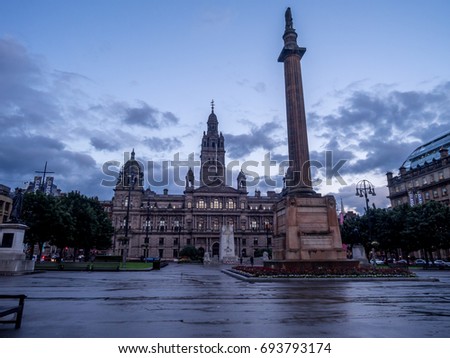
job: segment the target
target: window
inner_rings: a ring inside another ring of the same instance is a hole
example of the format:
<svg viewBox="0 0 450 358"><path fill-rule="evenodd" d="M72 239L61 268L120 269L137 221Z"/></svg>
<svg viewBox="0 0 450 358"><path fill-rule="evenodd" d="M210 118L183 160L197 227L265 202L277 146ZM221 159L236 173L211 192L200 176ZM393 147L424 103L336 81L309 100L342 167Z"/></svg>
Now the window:
<svg viewBox="0 0 450 358"><path fill-rule="evenodd" d="M423 179L423 185L429 184L428 183L427 179L425 176Z"/></svg>
<svg viewBox="0 0 450 358"><path fill-rule="evenodd" d="M445 187L443 188L442 189L442 196L447 196L448 194L447 188Z"/></svg>
<svg viewBox="0 0 450 358"><path fill-rule="evenodd" d="M425 198L426 200L430 200L430 193L429 192L425 192Z"/></svg>
<svg viewBox="0 0 450 358"><path fill-rule="evenodd" d="M242 241L242 245L245 246L247 245L247 243L245 238L243 238Z"/></svg>
<svg viewBox="0 0 450 358"><path fill-rule="evenodd" d="M163 218L161 218L159 222L159 231L163 232L164 230L165 232L165 225L166 227L165 219Z"/></svg>
<svg viewBox="0 0 450 358"><path fill-rule="evenodd" d="M200 220L199 222L198 220L197 227L199 231L203 231L205 228L205 226L203 220Z"/></svg>
<svg viewBox="0 0 450 358"><path fill-rule="evenodd" d="M222 202L218 199L216 198L211 201L210 206L213 209L221 209L222 207Z"/></svg>
<svg viewBox="0 0 450 358"><path fill-rule="evenodd" d="M192 202L190 201L188 201L187 205L188 209L191 209L192 207Z"/></svg>
<svg viewBox="0 0 450 358"><path fill-rule="evenodd" d="M188 242L186 243L189 247L191 244L191 240L189 237L186 241Z"/></svg>
<svg viewBox="0 0 450 358"><path fill-rule="evenodd" d="M434 198L438 198L438 191L436 190L433 191L433 196Z"/></svg>
<svg viewBox="0 0 450 358"><path fill-rule="evenodd" d="M256 248L258 245L258 239L256 236L253 241L253 244Z"/></svg>
<svg viewBox="0 0 450 358"><path fill-rule="evenodd" d="M174 238L173 243L173 245L178 245L178 238Z"/></svg>
<svg viewBox="0 0 450 358"><path fill-rule="evenodd" d="M6 248L11 248L13 245L14 233L4 233L3 235L1 247Z"/></svg>
<svg viewBox="0 0 450 358"><path fill-rule="evenodd" d="M165 238L161 237L159 239L159 245L162 245L160 246L164 245L164 239Z"/></svg>
<svg viewBox="0 0 450 358"><path fill-rule="evenodd" d="M206 204L204 200L205 199L199 199L197 202L197 208L201 209L205 209L206 208Z"/></svg>
<svg viewBox="0 0 450 358"><path fill-rule="evenodd" d="M227 209L236 209L236 204L234 200L232 199L228 199L227 202Z"/></svg>
<svg viewBox="0 0 450 358"><path fill-rule="evenodd" d="M243 200L240 204L241 210L245 210L245 203Z"/></svg>
<svg viewBox="0 0 450 358"><path fill-rule="evenodd" d="M213 229L213 230L218 231L219 229L219 223L218 219L214 219L212 223Z"/></svg>
<svg viewBox="0 0 450 358"><path fill-rule="evenodd" d="M418 187L419 185L419 180L415 180L415 186Z"/></svg>
<svg viewBox="0 0 450 358"><path fill-rule="evenodd" d="M177 249L173 249L173 258L178 258L178 250Z"/></svg>
<svg viewBox="0 0 450 358"><path fill-rule="evenodd" d="M444 174L445 173L441 172L439 174L439 180L443 180L444 178Z"/></svg>
<svg viewBox="0 0 450 358"><path fill-rule="evenodd" d="M178 232L179 230L180 232L180 222L178 219L173 221L172 231Z"/></svg>
<svg viewBox="0 0 450 358"><path fill-rule="evenodd" d="M256 219L252 219L251 224L251 229L252 231L256 231L257 229L257 223Z"/></svg>

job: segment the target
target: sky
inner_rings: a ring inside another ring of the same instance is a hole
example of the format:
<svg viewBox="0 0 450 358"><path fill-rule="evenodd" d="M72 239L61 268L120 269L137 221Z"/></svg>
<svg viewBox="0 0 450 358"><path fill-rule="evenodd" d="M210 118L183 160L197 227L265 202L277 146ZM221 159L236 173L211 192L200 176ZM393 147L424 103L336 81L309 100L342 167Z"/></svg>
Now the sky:
<svg viewBox="0 0 450 358"><path fill-rule="evenodd" d="M378 207L388 207L386 172L397 173L404 160L418 146L450 130L450 2L446 0L214 0L0 0L0 183L13 188L25 186L47 162L57 185L66 193L73 190L105 200L111 200L116 176L133 149L145 170L146 185L159 194L166 188L173 194L182 194L187 167L193 165L197 179L200 146L213 99L220 130L224 134L229 185L236 186L236 176L241 168L246 169L250 195L255 191L282 190L283 163L288 159L283 64L276 61L283 46L284 12L290 6L299 45L308 49L301 61L310 153L314 166L315 189L322 194L333 194L346 210L363 211L364 199L355 196L355 185L361 180L369 180L376 188L377 195L369 199Z"/></svg>

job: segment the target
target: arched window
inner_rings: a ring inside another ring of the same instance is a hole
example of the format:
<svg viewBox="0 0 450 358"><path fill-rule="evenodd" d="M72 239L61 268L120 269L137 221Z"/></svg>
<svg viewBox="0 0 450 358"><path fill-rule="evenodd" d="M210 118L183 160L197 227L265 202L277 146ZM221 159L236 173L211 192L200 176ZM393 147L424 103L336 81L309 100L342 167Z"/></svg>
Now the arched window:
<svg viewBox="0 0 450 358"><path fill-rule="evenodd" d="M252 219L251 222L251 230L253 231L257 231L257 223L256 219Z"/></svg>
<svg viewBox="0 0 450 358"><path fill-rule="evenodd" d="M200 209L204 209L206 208L206 204L204 199L199 199L197 202L197 208Z"/></svg>
<svg viewBox="0 0 450 358"><path fill-rule="evenodd" d="M230 199L227 200L227 209L236 209L236 204L234 200L230 198Z"/></svg>
<svg viewBox="0 0 450 358"><path fill-rule="evenodd" d="M222 202L217 198L215 198L211 201L210 206L213 209L221 209L222 207Z"/></svg>
<svg viewBox="0 0 450 358"><path fill-rule="evenodd" d="M214 231L218 231L219 229L219 220L217 219L213 219L212 224L212 228Z"/></svg>
<svg viewBox="0 0 450 358"><path fill-rule="evenodd" d="M159 224L158 231L162 231L161 232L165 231L166 225L165 219L162 216L159 221Z"/></svg>

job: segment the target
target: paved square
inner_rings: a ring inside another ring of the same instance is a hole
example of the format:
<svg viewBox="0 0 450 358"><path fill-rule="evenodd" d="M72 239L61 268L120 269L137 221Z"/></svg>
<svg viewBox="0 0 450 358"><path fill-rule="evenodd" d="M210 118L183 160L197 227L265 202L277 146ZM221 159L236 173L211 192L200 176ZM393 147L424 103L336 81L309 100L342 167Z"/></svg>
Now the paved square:
<svg viewBox="0 0 450 358"><path fill-rule="evenodd" d="M152 272L48 272L16 277L0 277L0 294L27 294L22 329L14 330L13 325L0 325L0 337L66 337L85 337L89 338L116 337L140 338L145 337L233 337L237 338L256 337L450 337L450 271L418 271L421 278L435 277L440 279L437 283L429 280L413 281L377 281L319 280L312 281L248 283L222 273L219 266L171 264L161 270Z"/></svg>

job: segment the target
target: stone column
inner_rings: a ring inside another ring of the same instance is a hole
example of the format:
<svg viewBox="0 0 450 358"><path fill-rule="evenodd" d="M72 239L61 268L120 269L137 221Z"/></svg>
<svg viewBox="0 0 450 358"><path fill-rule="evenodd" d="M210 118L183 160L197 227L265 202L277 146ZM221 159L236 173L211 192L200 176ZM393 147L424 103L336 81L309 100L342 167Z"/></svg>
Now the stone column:
<svg viewBox="0 0 450 358"><path fill-rule="evenodd" d="M286 185L288 193L295 193L309 195L313 194L311 179L308 142L305 110L300 61L307 48L297 46L297 33L293 27L290 7L286 12L286 25L285 32L283 36L284 42L284 46L279 56L278 61L284 63L286 106L288 141L289 156L290 166L286 175Z"/></svg>

